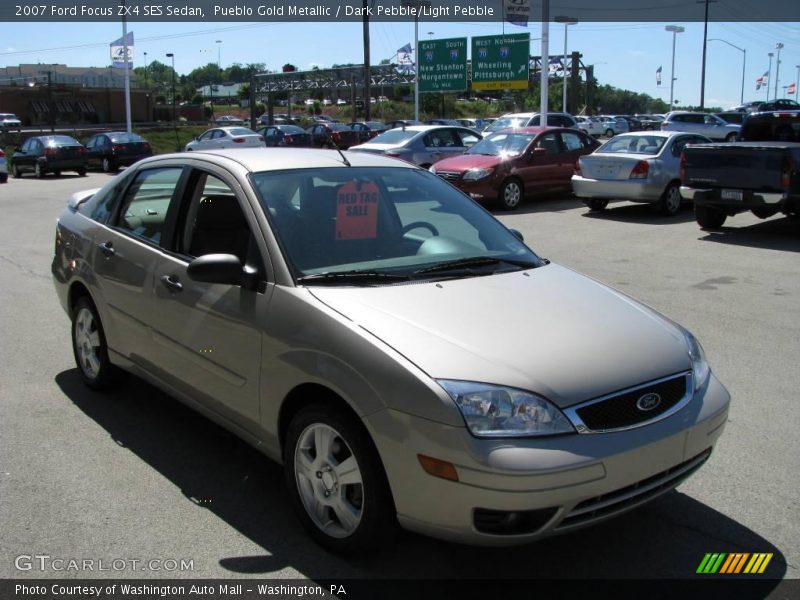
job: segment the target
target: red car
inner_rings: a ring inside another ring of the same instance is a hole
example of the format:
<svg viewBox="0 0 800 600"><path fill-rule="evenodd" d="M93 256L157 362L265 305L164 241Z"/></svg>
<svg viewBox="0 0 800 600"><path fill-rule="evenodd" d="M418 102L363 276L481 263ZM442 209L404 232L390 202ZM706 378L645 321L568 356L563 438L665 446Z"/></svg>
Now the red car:
<svg viewBox="0 0 800 600"><path fill-rule="evenodd" d="M510 210L515 209L526 195L537 193L570 192L572 175L579 157L591 153L601 144L597 140L576 129L540 127L526 127L515 129L506 129L490 134L461 155L441 160L431 167L430 171L448 181L476 200L499 200L503 207Z"/></svg>

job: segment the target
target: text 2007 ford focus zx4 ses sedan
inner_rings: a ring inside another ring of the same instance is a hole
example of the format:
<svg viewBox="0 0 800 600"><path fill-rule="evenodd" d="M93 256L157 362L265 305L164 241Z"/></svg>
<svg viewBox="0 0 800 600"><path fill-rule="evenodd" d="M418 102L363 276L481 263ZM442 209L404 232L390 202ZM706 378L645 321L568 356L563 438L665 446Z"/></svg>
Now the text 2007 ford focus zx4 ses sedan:
<svg viewBox="0 0 800 600"><path fill-rule="evenodd" d="M113 385L122 369L137 374L207 415L285 465L286 483L300 520L317 541L336 551L361 551L384 542L393 524L440 538L485 545L513 545L597 522L639 505L676 486L706 462L726 420L730 396L710 370L700 344L687 330L625 295L538 256L479 205L431 173L388 158L332 150L266 149L257 152L231 150L160 156L137 163L102 188L74 195L58 221L53 271L58 297L72 320L72 343L81 378L94 389Z"/></svg>

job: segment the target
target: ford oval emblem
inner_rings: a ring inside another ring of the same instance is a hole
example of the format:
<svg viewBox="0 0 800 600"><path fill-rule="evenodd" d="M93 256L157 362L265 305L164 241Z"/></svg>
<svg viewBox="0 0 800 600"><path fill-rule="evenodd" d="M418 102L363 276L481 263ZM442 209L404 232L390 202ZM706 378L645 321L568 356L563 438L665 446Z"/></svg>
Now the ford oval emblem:
<svg viewBox="0 0 800 600"><path fill-rule="evenodd" d="M656 393L648 393L638 398L636 405L639 410L644 411L649 411L655 409L661 402L661 397Z"/></svg>

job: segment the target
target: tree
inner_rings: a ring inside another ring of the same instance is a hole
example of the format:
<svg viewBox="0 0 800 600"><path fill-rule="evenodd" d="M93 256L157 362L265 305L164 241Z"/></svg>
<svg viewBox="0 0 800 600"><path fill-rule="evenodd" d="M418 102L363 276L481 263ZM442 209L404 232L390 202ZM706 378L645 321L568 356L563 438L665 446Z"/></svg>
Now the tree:
<svg viewBox="0 0 800 600"><path fill-rule="evenodd" d="M282 66L282 72L286 73L287 72L293 72L297 71L297 67L289 63L286 64Z"/></svg>

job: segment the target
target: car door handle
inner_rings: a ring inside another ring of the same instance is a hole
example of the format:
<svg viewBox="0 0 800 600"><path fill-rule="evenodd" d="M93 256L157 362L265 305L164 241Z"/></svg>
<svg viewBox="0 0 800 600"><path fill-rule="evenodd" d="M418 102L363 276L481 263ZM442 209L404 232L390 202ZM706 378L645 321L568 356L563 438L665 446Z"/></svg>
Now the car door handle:
<svg viewBox="0 0 800 600"><path fill-rule="evenodd" d="M98 246L101 251L106 257L112 257L115 253L112 242L108 241L103 243L98 244Z"/></svg>
<svg viewBox="0 0 800 600"><path fill-rule="evenodd" d="M171 291L176 292L182 291L182 285L176 277L168 275L165 275L160 278L162 284Z"/></svg>

